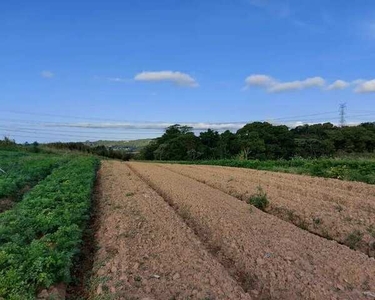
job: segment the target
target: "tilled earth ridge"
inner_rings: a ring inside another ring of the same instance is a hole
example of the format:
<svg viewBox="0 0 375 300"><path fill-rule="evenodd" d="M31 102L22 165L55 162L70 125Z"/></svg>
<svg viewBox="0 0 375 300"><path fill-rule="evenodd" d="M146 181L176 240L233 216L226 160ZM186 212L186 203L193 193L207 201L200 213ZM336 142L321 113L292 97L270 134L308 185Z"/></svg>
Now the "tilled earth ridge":
<svg viewBox="0 0 375 300"><path fill-rule="evenodd" d="M215 249L220 260L229 260L241 275L243 288L248 291L257 299L368 299L365 293L374 292L375 288L375 260L359 252L353 251L346 247L311 234L273 216L262 212L233 197L199 182L161 167L154 164L136 163L130 163L131 167L139 173L148 183L168 200L174 207L200 235L201 240Z"/></svg>
<svg viewBox="0 0 375 300"><path fill-rule="evenodd" d="M162 300L179 299L252 299L230 276L224 267L215 260L206 250L191 230L165 201L154 191L136 176L124 163L113 161L103 161L99 174L98 188L99 192L98 206L99 216L96 240L99 249L95 255L92 282L94 282L93 293L97 297L111 297L107 299L158 299Z"/></svg>
<svg viewBox="0 0 375 300"><path fill-rule="evenodd" d="M345 244L370 256L375 256L375 196L370 196L373 186L360 183L350 182L339 183L341 187L331 188L327 185L309 184L317 179L299 175L288 175L286 180L284 174L275 174L271 172L258 171L234 168L227 168L212 166L193 166L162 164L160 166L207 184L245 201L253 194L257 192L258 185L266 192L270 203L267 212L319 235ZM328 179L323 181L327 183L332 182L331 186L338 185L336 180ZM361 193L350 192L347 190L361 190ZM371 190L366 192L366 188Z"/></svg>

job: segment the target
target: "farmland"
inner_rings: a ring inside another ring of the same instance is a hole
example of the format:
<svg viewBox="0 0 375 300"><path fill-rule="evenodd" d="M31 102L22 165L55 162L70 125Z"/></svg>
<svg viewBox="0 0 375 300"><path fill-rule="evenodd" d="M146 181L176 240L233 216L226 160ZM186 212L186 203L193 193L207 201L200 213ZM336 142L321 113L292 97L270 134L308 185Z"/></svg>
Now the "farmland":
<svg viewBox="0 0 375 300"><path fill-rule="evenodd" d="M0 177L0 212L10 207L17 198L21 197L24 192L25 192L42 179L52 172L52 170L65 162L64 157L53 155L46 155L15 151L0 151L0 167L3 171Z"/></svg>
<svg viewBox="0 0 375 300"><path fill-rule="evenodd" d="M89 216L91 204L91 196L98 160L90 157L62 157L44 154L36 155L20 152L5 152L1 162L4 170L16 170L5 174L2 187L3 195L13 194L15 190L15 185L10 185L11 188L3 189L9 183L16 182L16 186L22 188L24 184L35 184L37 180L41 180L36 185L25 193L13 207L0 214L0 298L11 299L35 299L36 295L40 293L48 294L47 288L54 285L63 285L71 280L70 273L74 256L78 253L82 240L82 233ZM11 161L17 157L17 162ZM18 171L22 175L17 177ZM13 177L8 181L9 175Z"/></svg>
<svg viewBox="0 0 375 300"><path fill-rule="evenodd" d="M338 229L341 224L351 240L350 230L355 228L354 224L346 225L345 216L350 214L357 222L365 220L358 230L372 229L374 197L374 188L370 185L350 183L328 179L317 180L302 176L246 170L235 171L229 168L140 163L126 163L106 161L99 172L98 191L98 224L96 236L98 250L95 255L90 292L99 297L111 297L115 299L245 299L366 299L375 290L375 262L369 255L368 248L364 249L361 244L347 245L333 241L340 236L325 237L283 218L282 213L276 215L267 209L262 211L240 199L242 184L246 184L251 194L260 180L271 206L282 206L284 202L277 203L274 196L272 181L285 185L284 192L298 186L302 189L307 189L305 197L296 197L294 193L289 194L290 208L299 207L294 213L298 216L302 215L302 209L314 197L319 199L320 194L314 191L319 184L327 198L317 203L314 213L321 212L321 226L328 228L334 223ZM343 216L325 214L325 209L336 200L340 202ZM235 197L217 183L225 187L227 182L232 182L231 190L237 192ZM348 193L350 197L329 199L335 193ZM362 240L374 241L373 235L365 235ZM358 246L357 252L350 246ZM313 208L307 207L306 212Z"/></svg>
<svg viewBox="0 0 375 300"><path fill-rule="evenodd" d="M258 188L264 190L270 203L265 209L266 212L274 215L303 229L326 238L331 239L368 254L375 256L375 237L373 231L375 224L375 187L358 183L350 183L337 180L331 180L263 171L259 171L236 168L200 166L160 165L164 168L206 184L246 202L256 193Z"/></svg>
<svg viewBox="0 0 375 300"><path fill-rule="evenodd" d="M6 182L18 182L12 188L0 189L6 198L15 196L14 205L0 214L0 299L47 299L51 297L71 299L315 299L370 299L375 291L375 186L366 183L259 170L218 166L131 162L103 160L98 170L98 158L73 154L65 155L16 151L2 151L3 187Z"/></svg>
<svg viewBox="0 0 375 300"><path fill-rule="evenodd" d="M320 177L331 178L353 181L359 181L372 184L375 184L375 159L372 157L362 157L359 155L358 157L338 158L330 158L308 159L297 158L289 160L239 160L233 159L211 160L181 161L173 162L180 164L208 165L233 167L254 169L297 174L302 174Z"/></svg>

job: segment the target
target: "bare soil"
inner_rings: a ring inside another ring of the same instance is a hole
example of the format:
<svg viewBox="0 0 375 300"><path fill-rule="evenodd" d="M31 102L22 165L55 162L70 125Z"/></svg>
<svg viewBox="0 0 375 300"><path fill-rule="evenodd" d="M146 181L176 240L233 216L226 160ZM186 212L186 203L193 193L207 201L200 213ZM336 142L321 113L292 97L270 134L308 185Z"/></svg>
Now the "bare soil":
<svg viewBox="0 0 375 300"><path fill-rule="evenodd" d="M1 213L10 209L14 206L17 201L17 200L21 199L22 196L28 192L31 188L28 184L18 191L16 195L11 196L4 198L0 198L0 213Z"/></svg>
<svg viewBox="0 0 375 300"><path fill-rule="evenodd" d="M248 200L252 194L256 193L259 186L267 193L270 204L266 211L311 232L354 248L370 256L375 256L375 187L367 184L354 182L347 182L331 179L325 179L306 176L245 169L211 166L164 165L160 166L189 177L221 190L242 200Z"/></svg>
<svg viewBox="0 0 375 300"><path fill-rule="evenodd" d="M274 216L263 212L217 189L154 164L130 163L129 166L141 176L152 188L156 190L194 231L204 245L223 266L233 266L227 270L242 288L255 299L369 299L370 295L375 292L375 260L360 252L351 250L347 247L312 234ZM343 189L341 182L321 184L311 181L312 187L299 178L302 189L297 200L301 200L298 205L291 203L292 207L304 206L308 192L319 186L326 191L327 195L333 197L338 190ZM372 190L362 191L353 183L349 183L354 187L344 190L355 197L372 196ZM270 182L275 181L281 185L292 186L293 177L271 177ZM345 194L339 204L352 209L359 206L358 203L351 205ZM212 172L211 177L222 177L218 167ZM124 246L119 252L131 251L132 245ZM199 167L199 173L210 176L204 167ZM372 207L372 200L364 199L365 203ZM122 225L124 216L122 214L118 223ZM167 219L167 211L160 214ZM155 212L160 210L158 202ZM335 202L328 199L323 203ZM233 169L231 176L237 176ZM229 177L224 180L234 181ZM108 180L113 185L113 178ZM169 221L164 225L170 227ZM326 210L324 205L320 211ZM169 208L169 214L174 215ZM308 191L304 196L304 189ZM315 198L309 198L312 202Z"/></svg>
<svg viewBox="0 0 375 300"><path fill-rule="evenodd" d="M145 300L158 299L162 300L181 299L252 299L231 276L226 268L215 259L204 246L193 232L166 202L153 190L131 171L125 163L114 161L103 161L98 178L97 219L98 227L95 236L95 242L98 248L94 257L93 274L91 281L91 294L93 299L141 299Z"/></svg>
<svg viewBox="0 0 375 300"><path fill-rule="evenodd" d="M8 210L13 207L14 203L14 200L13 200L9 198L3 198L1 199L0 200L0 213L4 212L4 211Z"/></svg>

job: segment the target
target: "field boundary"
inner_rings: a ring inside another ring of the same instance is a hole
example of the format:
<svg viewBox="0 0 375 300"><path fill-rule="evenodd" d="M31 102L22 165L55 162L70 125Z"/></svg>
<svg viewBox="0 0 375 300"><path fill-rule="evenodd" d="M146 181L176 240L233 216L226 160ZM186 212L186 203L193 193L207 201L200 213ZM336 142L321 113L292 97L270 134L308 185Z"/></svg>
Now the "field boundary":
<svg viewBox="0 0 375 300"><path fill-rule="evenodd" d="M207 160L183 161L169 161L165 160L141 161L140 162L163 164L196 165L202 166L206 165L211 166L217 166L267 171L273 172L304 175L319 178L326 178L335 179L341 181L347 181L362 182L368 184L375 184L375 169L374 165L375 161L372 157L367 159L363 158L356 159L352 158L330 158L308 159L274 160L243 160L229 159Z"/></svg>
<svg viewBox="0 0 375 300"><path fill-rule="evenodd" d="M67 286L66 290L67 294L67 299L88 299L92 296L89 284L92 275L95 258L94 254L96 253L97 249L96 233L99 227L98 218L99 211L98 208L99 193L98 188L98 183L100 179L99 167L96 171L96 175L94 184L94 188L92 192L91 199L90 215L82 235L82 245L71 270L71 275L73 279Z"/></svg>

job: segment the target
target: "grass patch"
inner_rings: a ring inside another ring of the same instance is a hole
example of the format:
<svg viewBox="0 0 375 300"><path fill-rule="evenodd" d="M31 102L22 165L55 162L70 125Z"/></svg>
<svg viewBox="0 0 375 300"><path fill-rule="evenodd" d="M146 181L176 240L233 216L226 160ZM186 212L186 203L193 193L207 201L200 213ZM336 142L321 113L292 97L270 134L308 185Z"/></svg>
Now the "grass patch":
<svg viewBox="0 0 375 300"><path fill-rule="evenodd" d="M358 230L354 230L353 232L348 235L344 241L344 244L348 246L352 249L355 249L360 242L361 242L363 237L363 233Z"/></svg>
<svg viewBox="0 0 375 300"><path fill-rule="evenodd" d="M269 204L269 199L268 201L267 195L263 190L261 186L258 186L257 188L257 192L249 197L248 202L250 204L263 211L267 208Z"/></svg>
<svg viewBox="0 0 375 300"><path fill-rule="evenodd" d="M372 223L367 229L368 233L374 238L375 238L375 227Z"/></svg>
<svg viewBox="0 0 375 300"><path fill-rule="evenodd" d="M319 225L322 224L322 219L318 217L314 217L313 220L313 221L315 225Z"/></svg>

